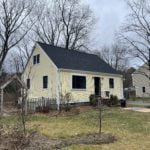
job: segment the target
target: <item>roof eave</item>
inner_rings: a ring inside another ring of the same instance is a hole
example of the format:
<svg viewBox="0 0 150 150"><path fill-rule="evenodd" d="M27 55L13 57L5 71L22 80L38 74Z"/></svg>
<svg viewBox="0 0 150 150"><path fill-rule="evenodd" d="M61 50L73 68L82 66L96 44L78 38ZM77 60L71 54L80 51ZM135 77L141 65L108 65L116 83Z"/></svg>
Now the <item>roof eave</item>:
<svg viewBox="0 0 150 150"><path fill-rule="evenodd" d="M115 73L117 74L113 73L97 72L91 71L80 70L70 69L58 68L59 71L72 72L86 73L84 74L88 73L86 74L100 75L110 76L123 77L123 76L124 75L120 74Z"/></svg>

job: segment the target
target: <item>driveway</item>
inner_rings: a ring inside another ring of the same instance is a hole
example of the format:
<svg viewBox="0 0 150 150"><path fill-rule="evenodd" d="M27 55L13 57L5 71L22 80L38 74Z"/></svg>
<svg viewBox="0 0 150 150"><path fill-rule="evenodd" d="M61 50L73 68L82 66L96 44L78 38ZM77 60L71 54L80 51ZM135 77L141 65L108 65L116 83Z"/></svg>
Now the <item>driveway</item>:
<svg viewBox="0 0 150 150"><path fill-rule="evenodd" d="M137 100L139 101L127 101L127 105L130 104L128 105L133 105L146 107L150 107L150 102L148 102Z"/></svg>
<svg viewBox="0 0 150 150"><path fill-rule="evenodd" d="M146 112L144 113L149 112L150 112L150 109L149 108L145 108L135 107L126 107L128 108L124 108L124 110L131 110L139 112Z"/></svg>

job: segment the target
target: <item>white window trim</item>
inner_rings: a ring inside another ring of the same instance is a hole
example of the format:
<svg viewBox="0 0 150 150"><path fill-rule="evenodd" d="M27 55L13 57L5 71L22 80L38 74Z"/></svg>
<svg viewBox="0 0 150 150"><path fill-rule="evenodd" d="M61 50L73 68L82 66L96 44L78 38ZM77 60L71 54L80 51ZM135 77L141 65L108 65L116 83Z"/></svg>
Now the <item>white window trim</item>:
<svg viewBox="0 0 150 150"><path fill-rule="evenodd" d="M49 76L47 75L43 75L42 78L42 83L41 81L42 85L42 90L45 91L49 89L50 88L49 85L50 87L49 83ZM48 79L47 88L43 88L43 77L46 76L48 77Z"/></svg>
<svg viewBox="0 0 150 150"><path fill-rule="evenodd" d="M32 62L33 66L38 65L41 63L41 58L40 60L41 56L40 53L33 55L32 60ZM34 65L34 57L36 56L37 57L37 55L39 55L39 63L37 63L37 58L36 59L36 63Z"/></svg>
<svg viewBox="0 0 150 150"><path fill-rule="evenodd" d="M70 87L71 91L87 91L87 75L86 74L72 73L70 77ZM73 76L82 76L86 78L86 88L84 89L76 89L72 88L72 80Z"/></svg>

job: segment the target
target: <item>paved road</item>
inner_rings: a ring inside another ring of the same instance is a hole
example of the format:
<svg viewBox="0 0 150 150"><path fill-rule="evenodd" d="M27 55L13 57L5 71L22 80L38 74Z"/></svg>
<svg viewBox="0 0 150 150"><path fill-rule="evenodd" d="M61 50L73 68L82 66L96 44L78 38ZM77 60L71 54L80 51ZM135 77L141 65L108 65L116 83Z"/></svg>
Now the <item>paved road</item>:
<svg viewBox="0 0 150 150"><path fill-rule="evenodd" d="M137 101L127 101L127 104L132 105L147 106L150 106L150 102Z"/></svg>

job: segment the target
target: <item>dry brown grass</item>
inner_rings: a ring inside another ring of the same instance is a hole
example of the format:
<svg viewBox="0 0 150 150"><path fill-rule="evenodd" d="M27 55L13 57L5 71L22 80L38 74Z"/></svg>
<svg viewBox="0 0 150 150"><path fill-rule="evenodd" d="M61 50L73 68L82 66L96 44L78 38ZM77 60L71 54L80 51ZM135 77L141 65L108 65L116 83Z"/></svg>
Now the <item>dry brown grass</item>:
<svg viewBox="0 0 150 150"><path fill-rule="evenodd" d="M103 114L103 118L102 125L103 123L102 132L107 133L114 135L117 140L113 143L100 145L91 145L93 144L87 145L83 144L75 145L70 146L65 149L68 150L100 150L98 149L107 150L149 150L150 144L150 113L145 113L135 112L118 108L108 108L104 110ZM70 116L51 117L47 115L43 115L41 114L30 116L27 123L28 125L28 129L36 130L41 134L46 136L50 139L58 139L56 140L69 139L75 137L75 136L89 134L98 132L98 111L94 109L92 110L87 111L89 112L82 112L81 114L77 115ZM15 117L7 117L2 119L1 118L0 123L4 123L6 124L10 123L14 123L16 119Z"/></svg>

